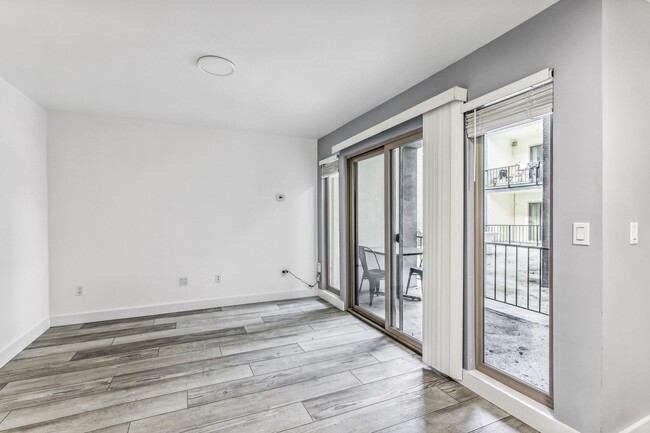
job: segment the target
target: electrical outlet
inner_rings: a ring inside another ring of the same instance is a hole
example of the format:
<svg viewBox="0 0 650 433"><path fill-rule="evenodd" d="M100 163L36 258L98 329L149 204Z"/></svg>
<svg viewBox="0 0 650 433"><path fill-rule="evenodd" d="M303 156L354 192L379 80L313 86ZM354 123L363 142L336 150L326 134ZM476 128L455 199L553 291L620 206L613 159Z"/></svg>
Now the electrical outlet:
<svg viewBox="0 0 650 433"><path fill-rule="evenodd" d="M216 274L215 277L215 283L221 283L221 276L220 274Z"/></svg>
<svg viewBox="0 0 650 433"><path fill-rule="evenodd" d="M178 280L178 286L188 286L189 284L189 282L188 277L179 277Z"/></svg>
<svg viewBox="0 0 650 433"><path fill-rule="evenodd" d="M281 272L283 277L284 276L285 276L289 274L289 271L287 270L282 270Z"/></svg>
<svg viewBox="0 0 650 433"><path fill-rule="evenodd" d="M83 296L83 287L81 286L77 286L76 289L76 296Z"/></svg>

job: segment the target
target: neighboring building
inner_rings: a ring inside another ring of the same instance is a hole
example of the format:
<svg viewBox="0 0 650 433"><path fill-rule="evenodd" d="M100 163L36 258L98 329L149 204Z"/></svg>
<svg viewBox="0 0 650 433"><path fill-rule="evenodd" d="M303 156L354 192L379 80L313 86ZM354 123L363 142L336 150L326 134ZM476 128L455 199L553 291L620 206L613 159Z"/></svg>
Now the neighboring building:
<svg viewBox="0 0 650 433"><path fill-rule="evenodd" d="M485 251L486 255L485 284L486 298L492 299L540 313L548 314L550 268L548 255L549 247L550 220L549 216L550 178L550 137L546 132L545 123L551 124L549 116L490 133L485 136L484 178L485 210Z"/></svg>

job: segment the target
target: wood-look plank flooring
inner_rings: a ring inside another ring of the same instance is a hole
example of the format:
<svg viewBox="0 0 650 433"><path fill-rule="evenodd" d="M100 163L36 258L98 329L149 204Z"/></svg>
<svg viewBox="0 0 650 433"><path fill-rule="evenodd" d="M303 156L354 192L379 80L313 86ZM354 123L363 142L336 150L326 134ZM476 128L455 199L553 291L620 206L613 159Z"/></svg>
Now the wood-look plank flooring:
<svg viewBox="0 0 650 433"><path fill-rule="evenodd" d="M51 328L0 370L0 432L102 432L107 433L178 432L205 433L212 432L418 432L531 433L535 430L453 381L427 368L417 355L351 315L336 310L316 297L157 315Z"/></svg>

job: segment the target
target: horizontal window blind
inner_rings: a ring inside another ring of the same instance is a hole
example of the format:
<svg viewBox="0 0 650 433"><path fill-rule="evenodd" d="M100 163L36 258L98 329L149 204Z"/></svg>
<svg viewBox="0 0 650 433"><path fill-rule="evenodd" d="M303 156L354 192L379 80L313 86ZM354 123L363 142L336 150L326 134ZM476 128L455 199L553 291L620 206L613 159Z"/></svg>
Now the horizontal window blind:
<svg viewBox="0 0 650 433"><path fill-rule="evenodd" d="M477 136L481 136L490 131L514 124L533 118L548 114L553 112L553 81L526 91L522 93L487 106L468 112L465 117L465 129L469 138L473 138Z"/></svg>
<svg viewBox="0 0 650 433"><path fill-rule="evenodd" d="M334 161L332 161L324 164L320 166L321 170L321 177L324 178L332 176L338 174L339 168L339 160L337 159Z"/></svg>

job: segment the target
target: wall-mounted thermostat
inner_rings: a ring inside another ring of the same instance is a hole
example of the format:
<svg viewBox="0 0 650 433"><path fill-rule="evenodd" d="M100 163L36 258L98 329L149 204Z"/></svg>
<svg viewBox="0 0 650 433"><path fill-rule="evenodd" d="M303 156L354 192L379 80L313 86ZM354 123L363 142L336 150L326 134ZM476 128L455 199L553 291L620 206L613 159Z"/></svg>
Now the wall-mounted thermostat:
<svg viewBox="0 0 650 433"><path fill-rule="evenodd" d="M281 193L279 193L275 195L276 202L277 201L285 201L285 194Z"/></svg>

